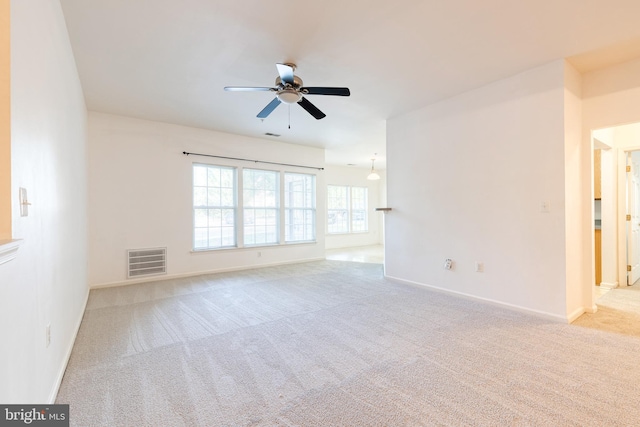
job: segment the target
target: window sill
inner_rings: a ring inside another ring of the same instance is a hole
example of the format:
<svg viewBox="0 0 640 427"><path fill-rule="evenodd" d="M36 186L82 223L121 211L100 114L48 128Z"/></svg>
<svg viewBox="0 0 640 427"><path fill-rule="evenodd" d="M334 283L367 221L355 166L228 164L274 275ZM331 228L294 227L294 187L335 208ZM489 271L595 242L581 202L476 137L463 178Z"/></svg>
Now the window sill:
<svg viewBox="0 0 640 427"><path fill-rule="evenodd" d="M281 248L290 246L307 245L313 245L317 244L317 241L305 241L301 242L288 242L279 244L259 245L255 245L239 247L226 247L220 248L198 249L193 249L189 252L192 254L196 254L216 252L229 251L235 251L239 252L275 248Z"/></svg>
<svg viewBox="0 0 640 427"><path fill-rule="evenodd" d="M0 265L8 262L16 258L19 247L22 243L22 240L2 240L0 243Z"/></svg>
<svg viewBox="0 0 640 427"><path fill-rule="evenodd" d="M368 229L367 231L346 232L327 233L326 236L339 236L358 235L367 234L369 233Z"/></svg>

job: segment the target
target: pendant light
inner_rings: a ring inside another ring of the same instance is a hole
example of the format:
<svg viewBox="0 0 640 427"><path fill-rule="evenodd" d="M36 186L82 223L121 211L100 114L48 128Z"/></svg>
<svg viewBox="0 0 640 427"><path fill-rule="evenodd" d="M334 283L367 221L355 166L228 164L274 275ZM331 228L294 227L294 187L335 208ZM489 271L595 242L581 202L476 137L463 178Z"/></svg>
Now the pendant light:
<svg viewBox="0 0 640 427"><path fill-rule="evenodd" d="M378 180L380 179L380 175L375 171L374 167L375 157L371 159L372 161L372 165L371 170L368 176L367 177L368 180Z"/></svg>

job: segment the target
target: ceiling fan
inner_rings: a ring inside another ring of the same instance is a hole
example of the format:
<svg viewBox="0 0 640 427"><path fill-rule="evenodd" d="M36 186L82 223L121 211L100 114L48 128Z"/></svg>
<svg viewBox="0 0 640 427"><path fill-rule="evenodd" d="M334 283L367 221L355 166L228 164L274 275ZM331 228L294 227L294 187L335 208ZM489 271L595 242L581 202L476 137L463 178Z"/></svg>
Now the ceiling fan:
<svg viewBox="0 0 640 427"><path fill-rule="evenodd" d="M269 116L281 103L292 104L297 103L314 117L319 120L327 116L303 96L306 95L319 95L350 96L350 89L342 87L303 87L303 80L294 74L297 65L290 63L276 64L279 75L275 81L275 87L242 87L228 86L223 89L227 91L268 91L275 92L276 96L256 117L263 119Z"/></svg>

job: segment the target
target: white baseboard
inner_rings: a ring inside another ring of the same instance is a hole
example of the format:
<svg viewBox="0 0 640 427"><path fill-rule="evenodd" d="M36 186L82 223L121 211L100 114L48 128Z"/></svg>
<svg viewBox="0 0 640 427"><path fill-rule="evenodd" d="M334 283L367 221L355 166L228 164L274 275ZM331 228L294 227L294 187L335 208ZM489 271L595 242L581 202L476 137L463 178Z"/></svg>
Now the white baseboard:
<svg viewBox="0 0 640 427"><path fill-rule="evenodd" d="M54 404L56 399L67 367L70 359L71 355L82 321L88 302L89 294L89 289L87 289L86 295L80 311L80 314L77 320L74 334L72 339L69 344L64 360L64 362L60 368L55 382L51 391L49 395L48 402L50 404Z"/></svg>
<svg viewBox="0 0 640 427"><path fill-rule="evenodd" d="M568 315L567 318L568 323L572 323L574 321L587 311L587 309L583 307L580 307Z"/></svg>
<svg viewBox="0 0 640 427"><path fill-rule="evenodd" d="M614 289L618 287L619 286L618 282L611 283L605 282L601 282L600 285L601 287L610 289Z"/></svg>
<svg viewBox="0 0 640 427"><path fill-rule="evenodd" d="M415 285L458 296L470 299L484 302L510 309L535 315L552 321L564 323L570 323L569 317L567 317L534 309L504 302L465 293L435 286L389 276L385 274L385 278L400 283Z"/></svg>
<svg viewBox="0 0 640 427"><path fill-rule="evenodd" d="M595 303L592 307L584 309L585 313L595 314L598 310L597 304L596 306Z"/></svg>
<svg viewBox="0 0 640 427"><path fill-rule="evenodd" d="M304 263L308 262L321 261L325 260L324 256L317 258L310 258L291 261L287 261L272 263L268 263L257 265L243 266L223 268L211 270L165 275L158 275L137 279L132 279L121 281L99 284L90 285L90 289L96 289L114 287L150 282L183 278L202 275L228 272L264 268L292 264Z"/></svg>

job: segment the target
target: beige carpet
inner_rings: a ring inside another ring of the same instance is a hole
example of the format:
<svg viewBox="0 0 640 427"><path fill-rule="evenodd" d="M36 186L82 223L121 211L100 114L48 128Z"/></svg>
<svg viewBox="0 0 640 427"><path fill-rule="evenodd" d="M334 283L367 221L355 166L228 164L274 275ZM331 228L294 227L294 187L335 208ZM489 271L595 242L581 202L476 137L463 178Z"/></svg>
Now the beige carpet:
<svg viewBox="0 0 640 427"><path fill-rule="evenodd" d="M592 314L584 314L573 323L574 325L603 330L618 333L640 337L640 283L630 287L618 288L609 291L596 301L598 308L597 312Z"/></svg>
<svg viewBox="0 0 640 427"><path fill-rule="evenodd" d="M550 322L536 317L416 287L384 281L381 265L331 261L295 265L150 283L92 291L85 316L56 402L70 404L72 426L359 426L634 426L640 421L640 337Z"/></svg>

